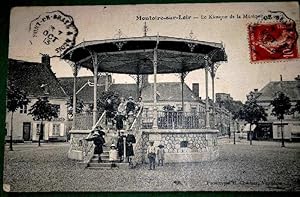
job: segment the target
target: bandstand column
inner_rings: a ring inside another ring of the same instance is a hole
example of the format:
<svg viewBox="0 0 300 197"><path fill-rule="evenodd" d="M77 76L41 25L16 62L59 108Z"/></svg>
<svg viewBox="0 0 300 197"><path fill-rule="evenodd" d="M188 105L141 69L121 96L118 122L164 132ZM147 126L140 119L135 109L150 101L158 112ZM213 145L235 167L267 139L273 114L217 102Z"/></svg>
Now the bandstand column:
<svg viewBox="0 0 300 197"><path fill-rule="evenodd" d="M181 94L182 108L182 112L184 112L184 88L183 90L184 86L183 88L184 84L184 73L181 73Z"/></svg>
<svg viewBox="0 0 300 197"><path fill-rule="evenodd" d="M93 60L94 77L93 75L94 81L94 87L93 91L94 95L93 96L93 125L95 125L97 121L97 78L98 68L98 64L97 55L95 54L93 54L93 58L94 62Z"/></svg>
<svg viewBox="0 0 300 197"><path fill-rule="evenodd" d="M213 124L214 122L213 126L215 129L216 123L216 119L215 104L215 95L214 90L215 92L214 87L215 86L214 83L215 76L214 69L214 64L212 64L211 74L212 84L212 99L213 107L212 105L213 109L212 107L213 111Z"/></svg>
<svg viewBox="0 0 300 197"><path fill-rule="evenodd" d="M209 102L208 98L209 100L208 93L208 69L206 65L205 70L205 84L206 96L205 107L206 117L205 126L206 128L210 128L209 119Z"/></svg>
<svg viewBox="0 0 300 197"><path fill-rule="evenodd" d="M105 73L105 90L107 93L108 89L109 82L108 79L108 75L109 77L108 73Z"/></svg>
<svg viewBox="0 0 300 197"><path fill-rule="evenodd" d="M153 111L153 129L157 129L158 128L157 123L158 116L157 111L157 95L156 97L157 91L157 48L154 49L153 66L154 75L153 92L153 98L154 102Z"/></svg>
<svg viewBox="0 0 300 197"><path fill-rule="evenodd" d="M73 75L74 79L73 80L73 101L72 105L73 105L72 111L73 115L72 128L73 131L75 129L75 125L76 111L77 102L76 89L77 78L78 72L78 65L74 64L73 69Z"/></svg>

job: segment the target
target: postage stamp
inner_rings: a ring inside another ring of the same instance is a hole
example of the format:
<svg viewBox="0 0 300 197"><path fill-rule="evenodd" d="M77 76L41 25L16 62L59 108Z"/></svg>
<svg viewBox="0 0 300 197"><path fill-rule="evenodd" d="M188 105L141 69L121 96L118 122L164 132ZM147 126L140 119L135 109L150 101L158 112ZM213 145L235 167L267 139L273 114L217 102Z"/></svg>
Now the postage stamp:
<svg viewBox="0 0 300 197"><path fill-rule="evenodd" d="M250 56L251 62L267 61L288 59L295 58L299 57L297 44L298 34L296 30L296 25L294 21L290 19L282 12L270 12L270 14L266 16L262 16L259 20L259 22L254 24L250 24L248 27Z"/></svg>
<svg viewBox="0 0 300 197"><path fill-rule="evenodd" d="M78 33L78 29L75 25L72 17L63 13L64 12L58 11L48 12L42 14L30 23L29 31L31 35L31 39L29 40L31 44L41 48L40 54L47 54L52 57L57 57L61 55L64 51L75 45L75 41Z"/></svg>

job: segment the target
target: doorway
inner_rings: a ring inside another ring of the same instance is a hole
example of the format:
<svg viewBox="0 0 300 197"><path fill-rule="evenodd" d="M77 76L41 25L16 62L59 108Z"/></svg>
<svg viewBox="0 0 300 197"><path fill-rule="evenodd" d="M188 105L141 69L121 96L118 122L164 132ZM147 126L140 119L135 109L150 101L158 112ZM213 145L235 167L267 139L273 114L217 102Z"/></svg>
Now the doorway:
<svg viewBox="0 0 300 197"><path fill-rule="evenodd" d="M31 140L31 123L29 122L23 122L23 139L24 141L28 141Z"/></svg>

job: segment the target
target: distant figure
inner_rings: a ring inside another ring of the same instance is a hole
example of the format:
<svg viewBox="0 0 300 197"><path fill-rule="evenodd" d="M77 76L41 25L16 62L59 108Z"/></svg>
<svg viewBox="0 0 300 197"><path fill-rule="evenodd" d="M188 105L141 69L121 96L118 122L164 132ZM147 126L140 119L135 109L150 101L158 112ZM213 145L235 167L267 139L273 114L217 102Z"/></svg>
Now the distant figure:
<svg viewBox="0 0 300 197"><path fill-rule="evenodd" d="M106 110L106 119L105 123L107 126L108 122L112 122L113 126L114 125L114 121L113 123L112 118L114 118L114 110L115 112L114 106L111 99L107 99L105 105L104 109Z"/></svg>
<svg viewBox="0 0 300 197"><path fill-rule="evenodd" d="M131 111L130 111L127 116L127 129L129 129L133 123L135 118L134 113Z"/></svg>
<svg viewBox="0 0 300 197"><path fill-rule="evenodd" d="M119 112L117 112L117 115L115 117L116 124L116 128L118 131L123 130L124 124L123 120L124 121L125 120L125 116L123 115Z"/></svg>
<svg viewBox="0 0 300 197"><path fill-rule="evenodd" d="M115 163L118 159L118 152L116 148L115 144L112 144L110 148L111 148L109 152L109 160L111 163L111 168L116 167L116 164Z"/></svg>
<svg viewBox="0 0 300 197"><path fill-rule="evenodd" d="M155 169L155 165L156 153L157 152L155 146L153 145L154 143L155 142L151 141L150 140L149 145L147 149L147 154L149 161L150 165L149 170L153 170Z"/></svg>
<svg viewBox="0 0 300 197"><path fill-rule="evenodd" d="M160 148L157 150L157 154L158 166L161 166L159 165L163 166L164 160L164 156L165 150L164 152L164 147L161 143L158 147Z"/></svg>
<svg viewBox="0 0 300 197"><path fill-rule="evenodd" d="M117 142L118 155L119 155L120 162L123 161L124 157L123 159L124 151L124 141L123 137L127 137L123 134L125 133L123 132L120 133L119 131L119 134Z"/></svg>
<svg viewBox="0 0 300 197"><path fill-rule="evenodd" d="M126 137L126 154L127 160L130 164L131 163L132 157L133 156L134 156L133 144L137 142L136 141L135 136L130 132L132 131L128 130L129 133L128 134Z"/></svg>
<svg viewBox="0 0 300 197"><path fill-rule="evenodd" d="M125 100L123 97L119 100L121 100L117 110L120 114L121 115L126 116L127 112L126 114L126 105Z"/></svg>
<svg viewBox="0 0 300 197"><path fill-rule="evenodd" d="M128 116L129 112L133 112L134 114L136 106L136 105L134 101L132 96L131 95L128 99L128 102L126 104L126 113Z"/></svg>
<svg viewBox="0 0 300 197"><path fill-rule="evenodd" d="M137 113L141 108L143 111L144 104L142 100L142 99L141 95L138 99L138 100L136 104L136 109Z"/></svg>

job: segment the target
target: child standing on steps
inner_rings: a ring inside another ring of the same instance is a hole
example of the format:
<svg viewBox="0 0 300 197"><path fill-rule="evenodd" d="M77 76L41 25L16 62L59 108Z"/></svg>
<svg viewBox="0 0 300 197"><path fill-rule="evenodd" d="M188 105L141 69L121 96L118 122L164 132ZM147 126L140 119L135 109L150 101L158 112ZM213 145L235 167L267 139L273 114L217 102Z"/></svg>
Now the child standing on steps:
<svg viewBox="0 0 300 197"><path fill-rule="evenodd" d="M118 152L116 148L115 144L112 144L110 148L111 148L109 152L109 160L111 163L111 168L116 167L116 164L115 163L118 159Z"/></svg>

